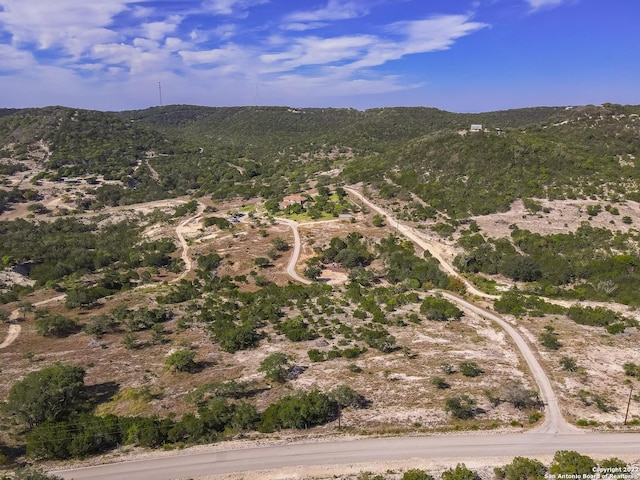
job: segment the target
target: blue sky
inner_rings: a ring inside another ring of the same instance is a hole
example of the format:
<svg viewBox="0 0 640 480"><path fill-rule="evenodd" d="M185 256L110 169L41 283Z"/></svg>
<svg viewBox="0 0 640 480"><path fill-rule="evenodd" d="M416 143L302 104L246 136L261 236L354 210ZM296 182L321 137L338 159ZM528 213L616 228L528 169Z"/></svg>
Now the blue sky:
<svg viewBox="0 0 640 480"><path fill-rule="evenodd" d="M351 107L359 109L389 106L430 106L457 112L477 112L529 106L613 103L640 104L640 0L135 0L0 0L0 108L60 105L105 110L126 110L159 105L161 87L163 104L232 105L284 105L296 107Z"/></svg>

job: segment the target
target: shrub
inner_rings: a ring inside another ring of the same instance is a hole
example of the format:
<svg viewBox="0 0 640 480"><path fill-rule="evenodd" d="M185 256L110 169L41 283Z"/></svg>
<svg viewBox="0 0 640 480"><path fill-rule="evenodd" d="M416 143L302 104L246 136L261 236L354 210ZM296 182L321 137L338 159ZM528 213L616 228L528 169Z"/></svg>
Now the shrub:
<svg viewBox="0 0 640 480"><path fill-rule="evenodd" d="M309 358L312 362L322 362L326 360L325 353L317 349L310 349L307 353L307 354Z"/></svg>
<svg viewBox="0 0 640 480"><path fill-rule="evenodd" d="M294 342L311 340L317 338L318 334L314 330L310 329L308 324L303 321L301 317L293 317L295 318L290 318L282 322L277 328L279 332L284 334L290 341Z"/></svg>
<svg viewBox="0 0 640 480"><path fill-rule="evenodd" d="M520 409L536 407L539 403L538 394L534 391L525 388L520 381L510 381L503 389L501 395L503 400L511 404L516 408Z"/></svg>
<svg viewBox="0 0 640 480"><path fill-rule="evenodd" d="M282 383L286 382L286 378L290 368L289 356L279 352L270 355L262 360L258 369L261 372L265 373L265 377L270 380L275 382Z"/></svg>
<svg viewBox="0 0 640 480"><path fill-rule="evenodd" d="M445 410L455 418L460 419L466 419L473 418L475 415L476 401L465 394L447 398L445 402Z"/></svg>
<svg viewBox="0 0 640 480"><path fill-rule="evenodd" d="M85 333L93 336L96 338L100 338L106 334L115 332L117 328L118 322L114 319L108 315L104 314L100 314L90 318L89 323L86 324L84 328Z"/></svg>
<svg viewBox="0 0 640 480"><path fill-rule="evenodd" d="M443 472L441 476L442 480L478 480L478 475L474 472L468 469L464 463L456 465L455 469L450 469Z"/></svg>
<svg viewBox="0 0 640 480"><path fill-rule="evenodd" d="M638 365L632 362L628 362L623 365L625 375L630 376L637 378L640 378L640 365Z"/></svg>
<svg viewBox="0 0 640 480"><path fill-rule="evenodd" d="M432 476L428 474L424 471L419 469L412 469L405 472L402 477L402 480L434 480Z"/></svg>
<svg viewBox="0 0 640 480"><path fill-rule="evenodd" d="M482 374L483 372L477 364L476 362L466 361L465 362L461 362L459 366L459 370L464 376L469 377L476 377Z"/></svg>
<svg viewBox="0 0 640 480"><path fill-rule="evenodd" d="M36 331L41 335L47 337L65 337L77 331L78 329L78 325L76 321L62 315L47 315L41 317L36 320Z"/></svg>
<svg viewBox="0 0 640 480"><path fill-rule="evenodd" d="M564 370L571 372L575 372L578 368L577 362L574 357L567 356L563 356L560 360L560 364Z"/></svg>
<svg viewBox="0 0 640 480"><path fill-rule="evenodd" d="M555 331L553 327L549 325L547 325L542 333L539 337L540 342L547 348L551 350L558 350L562 345L558 339L558 335Z"/></svg>
<svg viewBox="0 0 640 480"><path fill-rule="evenodd" d="M365 398L352 388L346 385L340 385L329 392L329 397L336 402L342 408L348 407L361 408L366 404Z"/></svg>
<svg viewBox="0 0 640 480"><path fill-rule="evenodd" d="M512 462L506 465L502 468L498 467L493 470L499 479L510 480L543 480L545 477L545 472L546 470L543 464L537 460L534 460L518 456L514 458Z"/></svg>
<svg viewBox="0 0 640 480"><path fill-rule="evenodd" d="M463 312L450 302L444 298L430 297L426 297L421 304L420 310L429 320L444 321L451 319L458 319L462 317Z"/></svg>
<svg viewBox="0 0 640 480"><path fill-rule="evenodd" d="M303 392L281 398L279 401L271 405L263 412L258 427L259 432L272 432L279 429L286 428L295 428L297 429L308 428L326 423L336 418L338 411L338 405L336 401L329 398L326 394L322 393L317 390L309 392Z"/></svg>
<svg viewBox="0 0 640 480"><path fill-rule="evenodd" d="M172 353L166 358L165 363L166 366L173 370L181 372L193 372L197 370L198 365L194 360L196 355L196 351L183 349Z"/></svg>
<svg viewBox="0 0 640 480"><path fill-rule="evenodd" d="M590 457L579 454L579 452L562 450L555 453L553 461L549 468L549 473L553 474L556 477L561 474L566 475L592 475L596 464Z"/></svg>
<svg viewBox="0 0 640 480"><path fill-rule="evenodd" d="M450 388L450 384L446 382L444 378L436 376L431 379L431 384L435 386L438 389L446 389Z"/></svg>

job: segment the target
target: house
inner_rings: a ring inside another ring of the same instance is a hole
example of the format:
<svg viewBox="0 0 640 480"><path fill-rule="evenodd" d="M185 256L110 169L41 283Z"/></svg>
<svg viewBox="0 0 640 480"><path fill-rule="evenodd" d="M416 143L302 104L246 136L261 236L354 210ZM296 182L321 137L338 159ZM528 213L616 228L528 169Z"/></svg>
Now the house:
<svg viewBox="0 0 640 480"><path fill-rule="evenodd" d="M480 124L472 124L470 128L470 131L473 132L479 132L483 130L483 126Z"/></svg>
<svg viewBox="0 0 640 480"><path fill-rule="evenodd" d="M282 209L288 208L288 206L297 204L303 206L308 199L303 196L295 194L296 195L291 195L285 196L278 206Z"/></svg>

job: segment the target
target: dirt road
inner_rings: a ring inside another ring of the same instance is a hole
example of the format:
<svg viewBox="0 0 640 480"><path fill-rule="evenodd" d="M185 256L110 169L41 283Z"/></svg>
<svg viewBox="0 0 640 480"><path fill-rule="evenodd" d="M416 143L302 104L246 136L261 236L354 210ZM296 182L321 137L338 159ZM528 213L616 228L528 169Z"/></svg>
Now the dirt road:
<svg viewBox="0 0 640 480"><path fill-rule="evenodd" d="M592 433L581 435L528 433L499 435L488 433L457 435L440 435L421 437L371 438L315 443L269 446L191 453L187 452L167 452L150 458L106 465L64 470L51 472L66 479L83 480L118 480L127 478L139 480L168 480L180 478L192 478L223 473L272 470L273 475L261 472L260 476L250 478L273 479L308 478L310 466L329 465L334 467L362 464L362 470L366 470L368 465L388 461L404 460L409 464L420 459L436 459L462 462L485 457L501 457L550 455L559 450L576 450L583 454L620 455L638 455L639 434L614 434ZM286 477L279 469L298 465L298 468L287 468Z"/></svg>
<svg viewBox="0 0 640 480"><path fill-rule="evenodd" d="M281 218L276 218L276 220L287 225L292 229L294 237L294 246L287 267L287 273L290 277L299 282L305 284L312 284L311 280L301 276L296 272L295 268L301 252L301 240L298 228L298 223L292 220Z"/></svg>
<svg viewBox="0 0 640 480"><path fill-rule="evenodd" d="M428 251L440 264L443 270L449 275L458 278L464 283L468 293L484 298L491 299L496 299L500 296L488 294L479 290L470 282L459 274L451 264L444 259L442 249L436 244L424 238L424 236L411 227L404 224L394 217L387 211L367 199L358 191L350 187L344 187L345 190L357 198L363 203L376 212L386 217L389 223L397 226L397 230L421 248Z"/></svg>
<svg viewBox="0 0 640 480"><path fill-rule="evenodd" d="M19 323L17 323L20 315L20 309L16 309L12 311L10 317L10 321L13 322L9 327L8 333L4 341L0 345L0 349L3 349L11 345L18 337L21 331L21 327ZM59 301L63 301L66 297L66 295L60 295L33 304L33 307L41 307L50 303Z"/></svg>
<svg viewBox="0 0 640 480"><path fill-rule="evenodd" d="M177 283L188 275L193 270L193 264L189 252L189 246L185 238L184 234L188 229L189 224L197 222L201 218L206 206L199 202L197 210L195 215L184 220L176 227L175 232L182 249L181 258L185 265L184 271L175 279L170 282L173 283Z"/></svg>
<svg viewBox="0 0 640 480"><path fill-rule="evenodd" d="M541 399L545 406L545 418L542 424L531 431L552 434L582 433L582 431L566 422L561 413L556 395L544 370L538 361L535 354L528 344L515 328L499 315L477 306L449 292L440 292L443 297L481 316L497 323L513 340L527 364L539 389Z"/></svg>

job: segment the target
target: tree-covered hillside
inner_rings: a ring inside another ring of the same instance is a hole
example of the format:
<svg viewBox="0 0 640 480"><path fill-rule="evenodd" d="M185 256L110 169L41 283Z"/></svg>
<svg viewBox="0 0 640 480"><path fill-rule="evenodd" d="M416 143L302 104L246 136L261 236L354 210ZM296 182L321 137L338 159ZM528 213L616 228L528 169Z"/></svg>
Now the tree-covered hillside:
<svg viewBox="0 0 640 480"><path fill-rule="evenodd" d="M55 107L19 110L2 110L0 117L0 156L13 162L39 158L47 169L40 176L49 178L100 175L120 183L96 188L103 204L122 204L193 193L221 199L235 196L276 198L288 192L295 192L319 173L337 168L345 170L341 180L379 183L393 196L394 184L417 195L437 209L455 217L506 210L514 199L530 197L567 198L583 195L611 199L637 197L637 170L633 157L640 142L640 107L611 105L569 108L545 107L474 114L455 114L431 108L385 108L362 111L351 109L296 109L284 107L201 107L178 105L117 113L108 113ZM482 124L482 132L468 132L471 124Z"/></svg>
<svg viewBox="0 0 640 480"><path fill-rule="evenodd" d="M640 172L634 157L640 145L640 107L605 106L571 109L549 121L530 125L525 128L505 128L497 122L482 132L458 132L448 129L431 133L378 156L356 159L344 170L348 181L376 182L381 185L389 181L417 195L436 209L455 217L483 214L507 210L514 199L532 197L558 199L582 196L595 197L606 200L638 199L638 180Z"/></svg>

